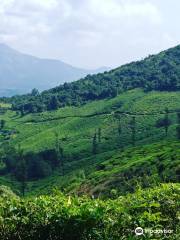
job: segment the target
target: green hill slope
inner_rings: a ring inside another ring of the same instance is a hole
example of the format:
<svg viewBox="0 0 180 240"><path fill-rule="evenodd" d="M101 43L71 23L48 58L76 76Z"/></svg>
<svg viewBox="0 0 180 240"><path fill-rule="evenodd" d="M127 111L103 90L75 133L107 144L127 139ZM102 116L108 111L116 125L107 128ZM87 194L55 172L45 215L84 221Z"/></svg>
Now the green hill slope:
<svg viewBox="0 0 180 240"><path fill-rule="evenodd" d="M82 183L79 188L79 191L82 193L86 192L92 195L101 195L111 196L111 194L116 193L117 195L122 194L126 192L133 192L139 185L145 187L151 186L160 182L180 182L180 142L168 142L163 142L134 148L130 148L124 151L118 151L111 157L107 160L96 165L94 169Z"/></svg>
<svg viewBox="0 0 180 240"><path fill-rule="evenodd" d="M1 182L9 184L16 182L10 178L14 176L22 181L23 169L27 170L24 178L29 181L29 191L43 190L50 183L70 191L76 190L82 192L78 188L86 177L86 181L82 188L88 187L87 192L110 194L108 190L117 184L108 179L113 178L116 172L121 173L121 166L123 174L130 175L135 174L135 178L126 181L131 185L133 181L137 181L144 163L151 173L145 171L146 175L151 174L150 183L157 174L161 175L157 163L163 168L171 155L168 149L168 145L175 144L176 149L175 141L180 138L180 94L179 90L180 82L180 45L161 53L147 58L141 61L128 64L107 73L90 76L75 82L63 85L40 94L35 89L30 95L18 96L8 99L1 99L0 110L0 147L1 155L0 168ZM140 156L140 166L131 169L131 163L135 161L129 151L136 156L138 153L135 148L147 146L145 150L148 160L152 154L153 149L158 150L158 146L151 144L159 144L160 149L166 141L164 155L167 151L168 158L164 158L163 166L158 163L147 162L146 156ZM178 159L172 169L167 165L168 171L164 173L164 169L160 169L170 181L177 181ZM105 161L111 162L116 156L120 159L127 159L127 166L123 161L123 166L116 165L112 167L112 171L106 171ZM166 181L162 176L158 176L157 181ZM97 181L91 182L90 178L91 174ZM123 186L122 191L130 190L127 186ZM175 178L171 178L173 168ZM105 192L101 186L101 181L105 188ZM68 177L72 182L68 184ZM106 181L110 181L108 188ZM102 171L96 171L100 167ZM122 152L127 156L123 157ZM97 183L97 189L94 188Z"/></svg>
<svg viewBox="0 0 180 240"><path fill-rule="evenodd" d="M180 143L175 141L164 141L162 142L133 148L131 147L123 151L121 150L116 150L99 154L86 158L74 163L74 165L69 164L70 169L65 176L60 175L58 171L51 176L37 181L29 182L28 185L28 195L39 195L48 193L52 193L53 189L57 188L69 193L76 193L80 195L86 194L104 198L113 197L126 194L128 192L133 192L140 186L144 188L155 186L161 183L169 182L176 183L180 181ZM19 187L14 185L13 185L5 179L7 184L15 189ZM2 177L0 181L4 184Z"/></svg>
<svg viewBox="0 0 180 240"><path fill-rule="evenodd" d="M112 172L100 171L96 171L98 167L104 161L116 158L121 158L120 153L128 148L127 152L127 163L129 167L128 174L131 173L131 165L134 161L131 155L128 151L132 151L132 154L138 155L133 147L131 122L133 117L135 117L135 144L137 147L142 145L164 141L168 141L166 150L168 155L168 144L174 144L174 140L176 140L177 114L180 104L180 92L155 92L145 93L139 89L131 90L112 99L95 101L79 107L68 107L53 111L26 115L22 117L18 115L15 111L9 110L4 114L1 115L1 119L5 120L5 133L1 133L1 141L2 147L9 142L10 146L16 147L20 144L26 153L32 152L37 154L47 149L56 149L56 138L55 133L59 133L60 143L64 153L64 172L65 176L58 176L62 175L61 170L56 169L55 171L51 172L52 176L45 179L29 183L29 191L38 192L51 191L52 187L57 186L61 188L66 188L68 192L74 189L83 192L77 189L85 176L88 181L82 186L82 190L86 185L92 185L87 192L94 192L98 194L102 192L109 194L109 189L116 185L115 183L111 184L107 187L107 192L101 189L101 181L104 183L112 177L114 172L121 172L120 167L112 164ZM164 128L158 128L155 126L157 121L165 116L165 108L168 108L171 124L168 130L168 134L166 138ZM146 160L151 156L153 149L158 152L158 145L150 145L144 150L147 154L147 158L141 158L142 165L138 166L135 177L139 176L141 167L146 164ZM95 133L97 134L96 153L93 153L93 140ZM152 169L152 176L157 175L157 170L153 171L156 161L153 165L147 167ZM177 180L177 178L171 178L170 174L172 169L168 167L168 179ZM89 179L90 174L95 171L93 178L98 179L91 182ZM177 170L177 166L179 155L174 167L174 175ZM4 185L5 180L4 177L0 179ZM11 181L6 178L9 186ZM95 184L100 190L96 191ZM101 134L98 137L99 129ZM129 188L125 186L125 191Z"/></svg>
<svg viewBox="0 0 180 240"><path fill-rule="evenodd" d="M159 129L155 127L156 121L164 116L165 112L165 108L169 108L169 115L172 121L172 124L169 129L169 134L168 138L175 139L176 114L179 110L180 106L180 92L157 92L145 93L140 90L131 90L112 99L106 100L95 101L80 107L68 107L60 109L56 111L39 113L40 114L32 114L21 117L13 111L9 111L0 117L6 121L6 126L7 130L13 130L17 133L10 135L10 143L16 145L20 143L26 151L39 151L48 148L53 148L55 144L55 138L54 133L59 132L63 147L70 155L77 153L81 158L81 154L87 156L88 153L91 154L92 146L92 139L96 130L101 127L101 143L99 147L99 151L105 151L108 145L108 150L113 149L118 145L127 146L127 144L131 144L131 138L130 121L134 115L136 118L136 144L140 144L145 142L149 143L164 138L163 128ZM122 132L120 137L118 133L118 124L117 115L120 116Z"/></svg>

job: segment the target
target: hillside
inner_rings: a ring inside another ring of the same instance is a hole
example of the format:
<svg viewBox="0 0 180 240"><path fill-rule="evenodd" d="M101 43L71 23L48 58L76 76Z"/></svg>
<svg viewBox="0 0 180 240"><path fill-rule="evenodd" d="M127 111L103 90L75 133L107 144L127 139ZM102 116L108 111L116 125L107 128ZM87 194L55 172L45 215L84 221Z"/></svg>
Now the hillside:
<svg viewBox="0 0 180 240"><path fill-rule="evenodd" d="M86 190L86 184L91 186L87 188L87 193L96 193L95 187L97 184L97 188L113 177L115 173L121 174L121 168L118 164L110 165L114 170L106 172L106 161L113 162L113 159L121 159L125 154L129 168L128 172L132 173L131 162L134 163L133 155L137 155L142 158L141 163L138 168L134 178L138 177L142 167L147 165L152 171L153 178L157 173L157 169L153 170L157 163L156 160L154 164L146 163L154 154L154 150L158 153L158 149L165 145L164 155L171 156L171 151L178 148L174 142L177 138L176 129L178 125L177 115L179 111L180 101L180 92L154 92L146 93L140 89L136 89L124 93L112 99L95 101L79 107L66 107L55 111L32 114L22 116L10 109L1 115L1 119L5 121L5 126L0 139L2 148L7 148L6 144L10 144L7 154L11 156L14 146L17 150L19 143L26 155L27 161L33 163L40 172L39 175L29 175L28 192L33 193L50 191L54 187L64 188L68 191L74 191L83 192L78 188L83 182L82 189ZM57 133L60 146L63 150L63 176L62 173L62 167L54 169L54 162L56 157ZM166 113L166 108L168 108L168 117L171 122L166 136L165 128L156 126L157 121L165 117ZM166 175L169 180L178 181L176 177L171 178L172 170L175 174L178 170L179 154L174 162L174 169L168 166ZM147 159L143 157L139 156L139 150L133 147L148 145L143 149L147 155ZM4 184L12 185L12 181L7 174L6 176L1 176L0 181ZM112 187L110 183L105 190L101 189L97 194L101 193L107 195ZM134 142L132 142L132 120L135 116L135 129ZM165 165L169 161L168 157L163 160ZM16 181L14 178L13 183L14 188L20 188L14 185ZM169 151L168 144L173 145ZM157 178L160 182L166 180ZM39 166L39 162L43 162L43 165ZM126 185L124 191L129 190ZM93 142L96 134L96 143ZM102 171L96 171L102 167ZM42 159L43 155L48 156ZM167 144L162 142L167 140ZM13 157L18 159L18 155ZM14 164L11 169L15 169ZM94 179L91 183L90 178ZM123 169L123 175L126 170ZM84 177L86 181L83 183ZM152 143L156 145L149 145ZM95 180L97 175L97 181Z"/></svg>
<svg viewBox="0 0 180 240"><path fill-rule="evenodd" d="M84 77L88 74L102 72L106 70L106 68L102 68L93 70L89 70L77 68L67 64L59 60L45 59L41 59L36 57L21 53L15 50L4 44L0 44L0 97L5 96L10 96L18 94L28 93L34 88L40 89L40 91L51 88L63 83L72 81L77 80L82 77Z"/></svg>
<svg viewBox="0 0 180 240"><path fill-rule="evenodd" d="M180 46L164 51L156 55L150 56L141 61L131 63L102 74L90 75L78 81L70 83L66 83L43 93L39 95L26 95L18 98L14 98L10 100L13 104L14 110L19 110L24 113L38 112L57 109L60 107L69 106L77 106L82 105L90 101L112 98L126 91L137 88L142 88L145 92L154 91L178 91L180 88Z"/></svg>
<svg viewBox="0 0 180 240"><path fill-rule="evenodd" d="M91 140L95 132L98 128L102 128L102 145L114 141L114 144L117 144L118 132L118 120L116 115L120 114L122 129L122 136L119 138L126 144L131 142L130 135L130 127L128 123L135 114L137 123L136 130L138 134L136 141L140 143L146 140L148 144L155 136L155 140L164 136L162 129L155 128L155 124L158 119L163 117L165 113L165 108L169 109L172 124L169 130L169 138L175 138L175 133L173 134L176 124L176 114L179 110L180 102L180 92L155 92L145 93L141 90L136 90L131 90L112 99L106 100L95 101L79 107L67 107L54 111L32 114L21 116L17 112L9 110L0 118L5 120L7 130L14 130L18 132L14 137L11 137L11 143L14 144L21 143L24 149L36 151L40 151L47 147L47 142L50 149L54 144L54 132L58 131L62 139L64 139L64 147L67 148L70 154L71 150L76 153L76 147L79 155L80 153L79 146L82 146L82 150L91 149Z"/></svg>
<svg viewBox="0 0 180 240"><path fill-rule="evenodd" d="M50 111L45 111L28 113L25 106L33 104L37 104L44 107L43 99L49 99L56 94L56 99L59 103L58 97L62 94L70 94L72 86L83 86L73 92L75 99L82 90L86 91L87 81L93 84L96 92L96 83L99 90L105 86L96 81L97 76L113 76L108 81L109 86L114 83L113 75L116 71L122 73L124 68L133 68L140 63L132 63L104 74L91 76L73 83L67 84L40 94L25 95L4 100L0 105L1 122L0 139L1 160L0 169L0 183L14 187L15 191L20 191L21 176L17 173L23 169L22 163L26 165L26 179L27 183L26 194L35 194L46 191L50 192L54 186L66 191L99 195L108 196L113 186L118 192L121 185L121 194L131 190L127 185L138 183L144 185L139 178L143 178L144 174L149 177L150 186L155 178L157 182L179 181L179 170L178 166L179 154L174 161L173 167L168 165L173 149L178 149L178 142L180 138L180 92L172 89L146 91L142 88L125 89L111 97L104 96L105 99L93 99L83 102L76 102L75 106L65 104ZM141 62L144 76L153 62L161 62L167 60L167 56L170 56L178 68L178 57L179 46L154 56L149 57ZM162 173L158 172L158 148L162 149ZM126 179L126 185L120 184L121 179L115 175L126 177L133 174L134 178ZM175 68L173 73L168 80L170 82L174 75L179 75ZM19 108L23 106L23 111L18 111ZM144 146L144 154L140 149ZM134 156L139 160L136 164ZM161 174L165 174L166 178L162 178ZM167 77L162 80L167 83ZM166 165L168 170L163 172ZM152 155L152 162L148 162ZM133 76L130 83L134 82ZM22 157L24 162L19 162ZM145 168L143 173L141 168ZM174 173L174 178L170 177Z"/></svg>
<svg viewBox="0 0 180 240"><path fill-rule="evenodd" d="M78 188L78 190L81 194L86 192L91 195L102 196L107 196L111 197L114 193L116 196L121 195L127 192L134 192L136 188L140 185L143 187L149 187L158 183L163 182L180 182L180 142L168 141L162 141L161 143L157 143L134 148L129 148L124 151L120 150L115 153L107 160L96 165L94 169L91 173L86 179L82 181Z"/></svg>
<svg viewBox="0 0 180 240"><path fill-rule="evenodd" d="M179 239L179 192L180 170L180 100L179 81L179 58L180 46L155 56L151 56L140 62L136 62L105 73L87 77L78 81L60 86L40 94L34 89L31 94L8 98L1 98L0 103L0 186L0 203L0 238L4 240L35 239L42 239L47 235L47 239L78 240L96 240L137 239L135 229L140 226L144 229L144 239ZM171 231L168 235L163 232L165 230ZM161 233L151 232L157 229ZM11 188L13 193L7 186Z"/></svg>

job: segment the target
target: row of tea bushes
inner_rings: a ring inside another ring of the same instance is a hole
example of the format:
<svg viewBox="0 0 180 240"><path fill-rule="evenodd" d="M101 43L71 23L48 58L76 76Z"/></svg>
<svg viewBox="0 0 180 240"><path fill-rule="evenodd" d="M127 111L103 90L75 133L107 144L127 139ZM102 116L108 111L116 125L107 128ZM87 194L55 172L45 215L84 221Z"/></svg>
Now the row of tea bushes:
<svg viewBox="0 0 180 240"><path fill-rule="evenodd" d="M157 233L153 236L150 236L150 233L145 233L139 238L148 239L175 239L179 239L180 197L180 184L165 184L155 188L143 190L139 189L136 193L127 195L113 200L107 200L103 201L98 199L91 199L87 197L69 197L57 192L50 196L42 196L23 199L16 196L9 191L0 191L0 240L43 240L47 239L51 240L101 240L138 239L134 231L138 226L144 229L161 230L171 230L169 234Z"/></svg>

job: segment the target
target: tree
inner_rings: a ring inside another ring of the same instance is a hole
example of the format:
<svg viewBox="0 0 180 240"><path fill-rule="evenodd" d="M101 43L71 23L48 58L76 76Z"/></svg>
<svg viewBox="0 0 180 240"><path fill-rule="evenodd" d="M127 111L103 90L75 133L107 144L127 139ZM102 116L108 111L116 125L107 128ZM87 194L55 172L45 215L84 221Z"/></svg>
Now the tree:
<svg viewBox="0 0 180 240"><path fill-rule="evenodd" d="M25 114L24 105L22 105L20 109L21 116L22 118Z"/></svg>
<svg viewBox="0 0 180 240"><path fill-rule="evenodd" d="M16 166L15 175L16 179L21 183L21 192L24 197L25 194L25 190L27 185L26 180L27 182L27 165L24 155L23 148L22 150L20 145L19 144L17 152L18 156L18 161Z"/></svg>
<svg viewBox="0 0 180 240"><path fill-rule="evenodd" d="M2 119L1 121L0 119L0 129L2 130L5 126L6 121Z"/></svg>
<svg viewBox="0 0 180 240"><path fill-rule="evenodd" d="M49 107L50 110L57 110L59 106L59 102L57 96L53 95L50 100Z"/></svg>
<svg viewBox="0 0 180 240"><path fill-rule="evenodd" d="M43 152L41 152L37 154L30 152L25 155L25 157L27 165L27 179L30 180L35 180L50 176L52 173L51 161L52 159L48 160L50 159L47 160L46 155L46 151L49 151L47 150ZM52 158L54 157L53 155Z"/></svg>
<svg viewBox="0 0 180 240"><path fill-rule="evenodd" d="M177 139L180 140L180 125L178 125L176 129L177 135Z"/></svg>
<svg viewBox="0 0 180 240"><path fill-rule="evenodd" d="M122 132L122 130L121 121L119 117L118 124L118 135L120 136Z"/></svg>
<svg viewBox="0 0 180 240"><path fill-rule="evenodd" d="M130 122L131 136L131 141L133 146L135 146L136 138L136 120L135 116L133 116Z"/></svg>
<svg viewBox="0 0 180 240"><path fill-rule="evenodd" d="M113 115L115 122L117 125L117 129L118 139L118 143L119 147L122 147L121 138L122 130L121 115L121 114L117 112L116 111L114 115Z"/></svg>
<svg viewBox="0 0 180 240"><path fill-rule="evenodd" d="M2 155L1 155L3 163L5 164L6 170L9 173L14 173L14 171L16 167L17 161L18 161L17 152L15 148L9 145L11 144L8 143L3 146L3 148Z"/></svg>
<svg viewBox="0 0 180 240"><path fill-rule="evenodd" d="M171 120L169 118L169 111L167 107L165 110L165 114L164 118L160 119L156 122L156 127L159 128L163 127L165 131L165 135L167 138L169 127L171 124Z"/></svg>
<svg viewBox="0 0 180 240"><path fill-rule="evenodd" d="M118 135L120 136L122 132L121 119L121 118L120 114L116 112L114 115L114 118L117 123L117 127Z"/></svg>
<svg viewBox="0 0 180 240"><path fill-rule="evenodd" d="M171 125L171 120L169 118L169 110L167 107L165 110L165 127L164 125L166 137L167 137L168 133L169 126Z"/></svg>
<svg viewBox="0 0 180 240"><path fill-rule="evenodd" d="M180 124L180 112L178 112L177 115L177 123Z"/></svg>
<svg viewBox="0 0 180 240"><path fill-rule="evenodd" d="M102 133L101 128L98 128L98 142L101 143L101 137Z"/></svg>
<svg viewBox="0 0 180 240"><path fill-rule="evenodd" d="M31 92L31 95L34 96L38 96L39 94L39 93L38 89L34 88Z"/></svg>
<svg viewBox="0 0 180 240"><path fill-rule="evenodd" d="M92 146L92 152L94 155L97 154L98 143L97 142L97 136L96 131L93 137Z"/></svg>
<svg viewBox="0 0 180 240"><path fill-rule="evenodd" d="M176 128L177 139L180 140L180 112L178 113L177 114L177 122L178 124Z"/></svg>
<svg viewBox="0 0 180 240"><path fill-rule="evenodd" d="M59 135L56 131L55 133L55 148L57 155L57 166L60 166L62 171L62 175L64 176L64 151L61 145Z"/></svg>

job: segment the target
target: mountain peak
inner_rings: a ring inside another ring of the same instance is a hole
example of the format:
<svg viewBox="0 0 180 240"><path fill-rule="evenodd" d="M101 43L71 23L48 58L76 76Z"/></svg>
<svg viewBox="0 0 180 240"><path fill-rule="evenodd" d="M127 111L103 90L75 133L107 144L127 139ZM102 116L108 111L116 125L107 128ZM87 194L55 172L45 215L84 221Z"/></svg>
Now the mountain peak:
<svg viewBox="0 0 180 240"><path fill-rule="evenodd" d="M18 92L25 93L30 92L34 88L38 88L40 91L54 87L64 83L65 82L70 82L84 77L89 74L92 74L103 71L103 69L93 70L89 70L77 68L63 62L59 60L37 58L27 54L22 53L15 49L10 47L4 43L0 43L0 96L6 96L5 92L9 93L9 89L16 89L15 94Z"/></svg>
<svg viewBox="0 0 180 240"><path fill-rule="evenodd" d="M13 53L17 52L17 51L10 47L6 44L4 43L0 43L0 50L1 54L6 53Z"/></svg>
<svg viewBox="0 0 180 240"><path fill-rule="evenodd" d="M3 49L10 49L10 48L7 44L3 43L0 42L0 48Z"/></svg>

